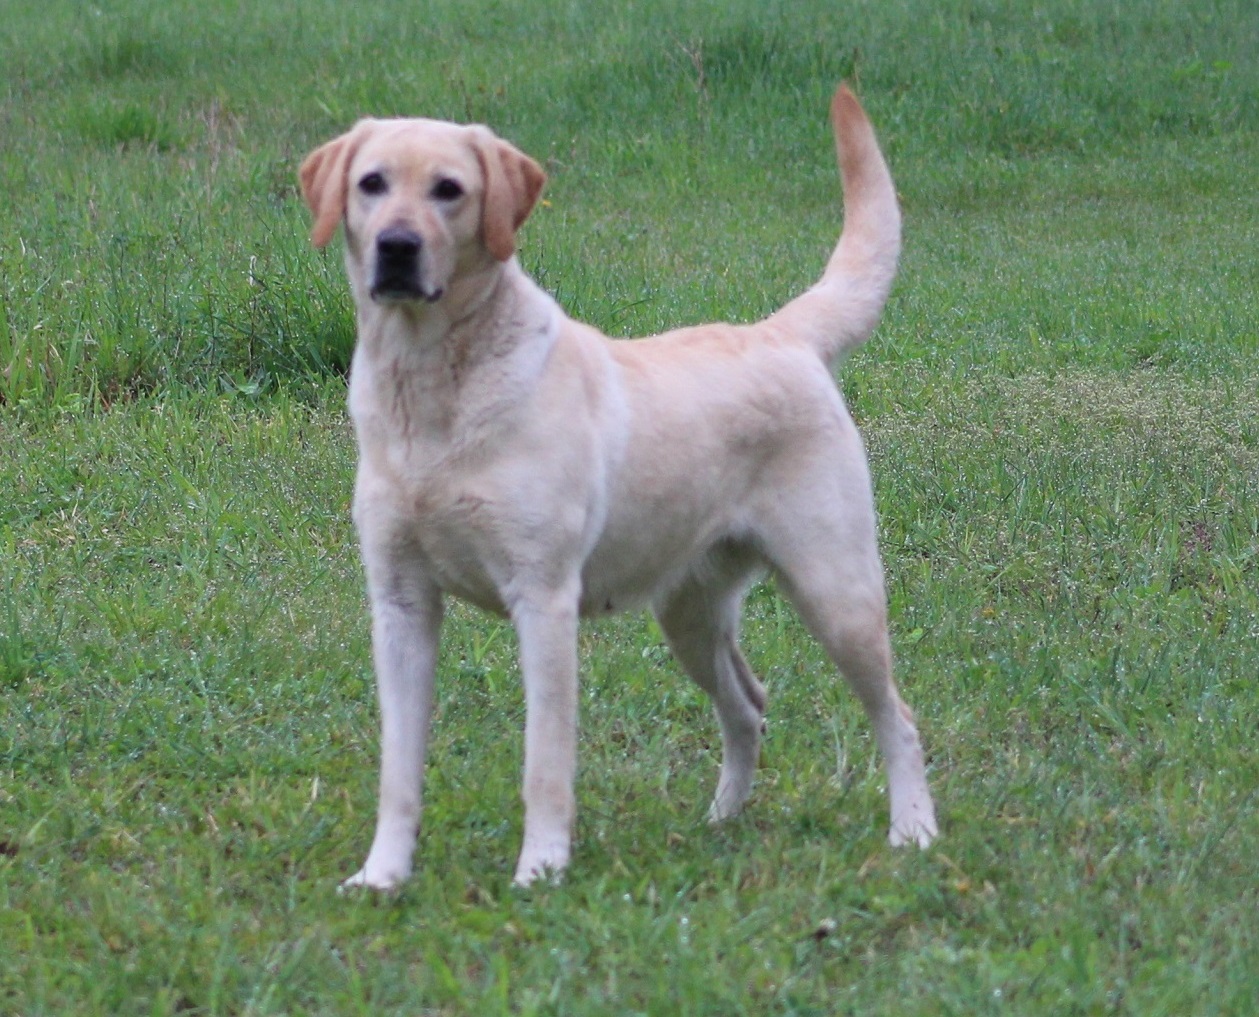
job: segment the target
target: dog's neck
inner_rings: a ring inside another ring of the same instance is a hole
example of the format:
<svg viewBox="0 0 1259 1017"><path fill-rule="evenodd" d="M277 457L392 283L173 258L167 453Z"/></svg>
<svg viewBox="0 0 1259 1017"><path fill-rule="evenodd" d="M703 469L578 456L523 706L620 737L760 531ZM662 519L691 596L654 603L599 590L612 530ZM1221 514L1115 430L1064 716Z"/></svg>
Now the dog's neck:
<svg viewBox="0 0 1259 1017"><path fill-rule="evenodd" d="M393 406L398 411L377 422L398 434L414 435L418 431L451 436L471 419L482 419L508 411L514 399L527 395L527 380L540 370L554 340L560 312L553 300L525 275L515 258L461 275L436 302L378 303L369 299L359 301L358 335L351 375L350 409L358 424L365 424L365 407Z"/></svg>

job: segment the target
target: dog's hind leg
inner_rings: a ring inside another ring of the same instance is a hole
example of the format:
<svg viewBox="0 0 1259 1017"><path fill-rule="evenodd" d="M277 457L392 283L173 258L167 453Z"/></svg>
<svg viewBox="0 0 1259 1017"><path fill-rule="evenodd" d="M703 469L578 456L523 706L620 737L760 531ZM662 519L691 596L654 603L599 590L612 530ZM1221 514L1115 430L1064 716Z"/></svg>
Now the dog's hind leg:
<svg viewBox="0 0 1259 1017"><path fill-rule="evenodd" d="M699 576L690 577L655 604L655 614L672 650L687 673L711 697L720 726L723 746L723 758L717 789L709 811L709 820L715 823L737 814L750 794L759 754L763 720L767 702L765 690L748 665L738 646L741 601L754 569L745 565L726 570L719 565Z"/></svg>
<svg viewBox="0 0 1259 1017"><path fill-rule="evenodd" d="M778 574L783 589L812 633L818 638L859 699L870 720L885 763L889 789L891 820L889 839L893 846L913 842L925 848L938 833L933 801L926 781L924 758L913 715L900 696L893 678L882 571L876 548L872 512L834 512L843 497L825 498L811 491L811 510L792 514L790 524L779 529L780 539L767 541L766 552Z"/></svg>

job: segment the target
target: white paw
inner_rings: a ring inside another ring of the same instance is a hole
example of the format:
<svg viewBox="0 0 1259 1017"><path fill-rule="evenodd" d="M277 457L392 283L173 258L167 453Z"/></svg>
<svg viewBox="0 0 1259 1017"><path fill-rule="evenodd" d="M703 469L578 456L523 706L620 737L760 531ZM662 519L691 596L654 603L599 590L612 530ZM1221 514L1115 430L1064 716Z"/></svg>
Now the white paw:
<svg viewBox="0 0 1259 1017"><path fill-rule="evenodd" d="M888 839L891 846L898 847L908 844L915 844L920 848L926 849L939 834L933 808L929 807L924 810L913 810L910 815L897 817L893 822Z"/></svg>
<svg viewBox="0 0 1259 1017"><path fill-rule="evenodd" d="M554 884L560 881L569 861L570 849L568 841L554 841L544 844L526 844L521 853L513 880L516 886L527 887L542 879Z"/></svg>
<svg viewBox="0 0 1259 1017"><path fill-rule="evenodd" d="M752 788L752 771L740 772L733 776L727 774L724 769L713 799L708 810L707 819L710 824L719 824L739 814L750 796Z"/></svg>
<svg viewBox="0 0 1259 1017"><path fill-rule="evenodd" d="M716 825L724 822L739 814L742 810L746 797L727 800L719 796L711 802L707 815L707 822L711 825Z"/></svg>
<svg viewBox="0 0 1259 1017"><path fill-rule="evenodd" d="M340 884L337 892L342 893L362 889L385 892L397 889L410 875L409 869L405 870L372 866L368 864Z"/></svg>

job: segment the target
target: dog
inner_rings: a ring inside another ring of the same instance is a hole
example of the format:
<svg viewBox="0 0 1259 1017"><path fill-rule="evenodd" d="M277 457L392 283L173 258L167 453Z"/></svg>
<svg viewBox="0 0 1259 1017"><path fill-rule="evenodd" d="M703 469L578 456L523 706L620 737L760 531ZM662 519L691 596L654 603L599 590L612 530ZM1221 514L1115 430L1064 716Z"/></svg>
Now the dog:
<svg viewBox="0 0 1259 1017"><path fill-rule="evenodd" d="M444 596L451 595L510 619L517 634L526 705L523 842L513 878L520 885L561 874L570 861L575 814L579 619L650 605L675 657L713 702L722 737L722 763L708 818L715 823L738 813L750 794L760 748L767 693L739 651L740 606L749 584L769 571L855 692L872 724L888 777L891 844L929 845L938 829L917 728L894 683L871 486L862 441L832 378L831 363L872 334L894 278L900 247L900 215L894 187L870 123L853 93L842 84L830 104L843 190L844 228L819 282L758 324L691 326L641 340L614 340L571 318L520 268L516 235L539 199L546 175L535 161L485 127L421 119L367 119L312 152L300 167L301 192L313 215L312 243L322 249L344 223L346 268L358 319L348 398L360 455L352 506L369 593L381 729L379 805L374 838L364 866L343 885L390 889L409 877L417 838Z"/></svg>

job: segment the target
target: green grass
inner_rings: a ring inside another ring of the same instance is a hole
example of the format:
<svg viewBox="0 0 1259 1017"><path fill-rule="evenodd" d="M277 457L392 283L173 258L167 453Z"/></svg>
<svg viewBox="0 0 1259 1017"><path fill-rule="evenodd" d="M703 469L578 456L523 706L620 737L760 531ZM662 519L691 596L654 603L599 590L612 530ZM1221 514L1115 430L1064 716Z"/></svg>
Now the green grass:
<svg viewBox="0 0 1259 1017"><path fill-rule="evenodd" d="M0 1013L9 1014L1222 1014L1258 1012L1259 804L1259 394L1259 13L1250 2L855 4L835 12L812 3L363 5L126 2L24 5L0 18L0 452ZM866 721L770 586L748 600L746 651L771 691L770 725L756 793L745 816L715 831L702 822L720 757L714 722L645 619L627 618L584 629L579 846L566 883L520 893L508 882L518 841L521 696L509 629L457 607L446 628L424 830L414 880L392 898L337 897L335 884L362 862L374 816L376 731L362 587L348 512L354 448L341 405L353 323L337 251L313 252L293 176L303 154L365 113L483 119L544 161L552 180L522 239L522 260L577 315L625 336L710 318L751 320L812 281L836 235L838 194L824 108L838 77L854 78L883 138L906 212L904 268L881 329L841 373L875 472L900 677L927 744L945 837L926 853L887 850L881 780Z"/></svg>

